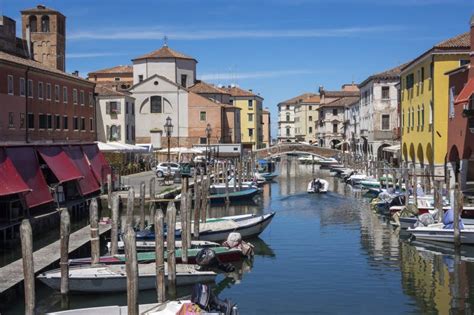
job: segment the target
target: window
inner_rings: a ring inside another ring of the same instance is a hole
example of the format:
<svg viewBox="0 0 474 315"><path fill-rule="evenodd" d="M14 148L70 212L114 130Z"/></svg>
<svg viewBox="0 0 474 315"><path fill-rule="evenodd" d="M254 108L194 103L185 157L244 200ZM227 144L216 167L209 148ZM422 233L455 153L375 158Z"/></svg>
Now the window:
<svg viewBox="0 0 474 315"><path fill-rule="evenodd" d="M126 124L126 129L125 127L126 135L126 140L127 142L130 138L129 134L130 134L129 126L130 125Z"/></svg>
<svg viewBox="0 0 474 315"><path fill-rule="evenodd" d="M460 61L460 66L462 66L470 64L470 60L467 60L463 59L461 60Z"/></svg>
<svg viewBox="0 0 474 315"><path fill-rule="evenodd" d="M27 89L28 96L29 98L33 98L34 94L33 89L33 82L32 80L28 80L28 91Z"/></svg>
<svg viewBox="0 0 474 315"><path fill-rule="evenodd" d="M37 32L37 17L32 15L32 16L29 17L29 23L30 31L33 32Z"/></svg>
<svg viewBox="0 0 474 315"><path fill-rule="evenodd" d="M77 131L78 129L79 131L79 122L78 117L74 116L73 119L73 130Z"/></svg>
<svg viewBox="0 0 474 315"><path fill-rule="evenodd" d="M162 113L162 97L160 96L153 96L149 99L151 99L150 104L150 112L153 113Z"/></svg>
<svg viewBox="0 0 474 315"><path fill-rule="evenodd" d="M312 127L309 127L308 131L310 132L308 133L312 133L313 131Z"/></svg>
<svg viewBox="0 0 474 315"><path fill-rule="evenodd" d="M253 100L248 100L248 108L249 110L253 110Z"/></svg>
<svg viewBox="0 0 474 315"><path fill-rule="evenodd" d="M454 118L455 113L454 108L454 87L450 87L449 92L449 118Z"/></svg>
<svg viewBox="0 0 474 315"><path fill-rule="evenodd" d="M68 130L68 118L67 116L63 116L63 130Z"/></svg>
<svg viewBox="0 0 474 315"><path fill-rule="evenodd" d="M55 128L56 130L60 130L61 129L60 125L61 121L61 119L60 115L55 115Z"/></svg>
<svg viewBox="0 0 474 315"><path fill-rule="evenodd" d="M53 129L52 122L52 116L53 115L49 114L47 116L47 128L49 129Z"/></svg>
<svg viewBox="0 0 474 315"><path fill-rule="evenodd" d="M50 31L49 20L49 16L42 16L41 21L41 32L48 32Z"/></svg>
<svg viewBox="0 0 474 315"><path fill-rule="evenodd" d="M121 136L120 135L120 126L112 125L110 128L110 136L109 140L116 141L120 140Z"/></svg>
<svg viewBox="0 0 474 315"><path fill-rule="evenodd" d="M78 102L78 96L77 89L73 89L73 104L77 104Z"/></svg>
<svg viewBox="0 0 474 315"><path fill-rule="evenodd" d="M136 140L135 135L135 127L136 126L132 125L132 140L135 141Z"/></svg>
<svg viewBox="0 0 474 315"><path fill-rule="evenodd" d="M252 128L248 128L248 135L249 137L253 137L254 133L254 129Z"/></svg>
<svg viewBox="0 0 474 315"><path fill-rule="evenodd" d="M131 110L133 116L135 113L134 107L134 103L131 103Z"/></svg>
<svg viewBox="0 0 474 315"><path fill-rule="evenodd" d="M185 74L181 74L181 86L183 87L187 87L187 75Z"/></svg>
<svg viewBox="0 0 474 315"><path fill-rule="evenodd" d="M55 85L55 95L54 95L56 103L57 102L59 102L60 94L59 96L60 92L60 88L59 85Z"/></svg>
<svg viewBox="0 0 474 315"><path fill-rule="evenodd" d="M47 118L46 114L39 114L39 129L46 129L47 127Z"/></svg>
<svg viewBox="0 0 474 315"><path fill-rule="evenodd" d="M286 115L286 122L290 122L290 115L288 112Z"/></svg>
<svg viewBox="0 0 474 315"><path fill-rule="evenodd" d="M116 81L120 81L120 77L115 77L114 80Z"/></svg>
<svg viewBox="0 0 474 315"><path fill-rule="evenodd" d="M388 114L382 114L382 130L389 130L390 128L390 115Z"/></svg>
<svg viewBox="0 0 474 315"><path fill-rule="evenodd" d="M205 121L207 120L206 113L205 111L201 111L200 114L200 121Z"/></svg>
<svg viewBox="0 0 474 315"><path fill-rule="evenodd" d="M339 124L335 123L333 125L333 133L337 133L338 131L338 125Z"/></svg>
<svg viewBox="0 0 474 315"><path fill-rule="evenodd" d="M423 89L425 74L424 67L421 68L421 72L420 85L421 93L423 93L424 87Z"/></svg>
<svg viewBox="0 0 474 315"><path fill-rule="evenodd" d="M125 103L126 114L129 114L129 104L130 103L126 102Z"/></svg>
<svg viewBox="0 0 474 315"><path fill-rule="evenodd" d="M63 89L63 101L64 103L68 103L68 91L66 86L64 86Z"/></svg>
<svg viewBox="0 0 474 315"><path fill-rule="evenodd" d="M383 86L382 89L382 99L389 99L390 97L390 88L387 86Z"/></svg>
<svg viewBox="0 0 474 315"><path fill-rule="evenodd" d="M24 78L20 78L20 96L25 96L26 94L26 89L25 80Z"/></svg>
<svg viewBox="0 0 474 315"><path fill-rule="evenodd" d="M338 115L338 109L336 108L334 109L333 110L333 115L336 116Z"/></svg>
<svg viewBox="0 0 474 315"><path fill-rule="evenodd" d="M23 129L25 128L25 115L24 113L20 113L19 116L20 128Z"/></svg>
<svg viewBox="0 0 474 315"><path fill-rule="evenodd" d="M422 104L421 111L421 125L423 128L424 124L424 118L425 120L424 116L425 116L424 104Z"/></svg>
<svg viewBox="0 0 474 315"><path fill-rule="evenodd" d="M94 131L94 122L93 118L89 118L90 122L90 131Z"/></svg>
<svg viewBox="0 0 474 315"><path fill-rule="evenodd" d="M417 112L417 126L419 129L420 123L420 108L418 105Z"/></svg>
<svg viewBox="0 0 474 315"><path fill-rule="evenodd" d="M28 113L28 122L27 120L28 129L34 129L35 127L35 123L34 114L32 113Z"/></svg>
<svg viewBox="0 0 474 315"><path fill-rule="evenodd" d="M89 106L93 107L92 106L94 105L94 101L93 94L92 92L89 92Z"/></svg>
<svg viewBox="0 0 474 315"><path fill-rule="evenodd" d="M85 105L85 97L84 92L85 91L81 90L79 96L80 105L83 105L81 106Z"/></svg>
<svg viewBox="0 0 474 315"><path fill-rule="evenodd" d="M85 118L83 117L81 117L81 131L85 131L86 129L85 122Z"/></svg>
<svg viewBox="0 0 474 315"><path fill-rule="evenodd" d="M207 138L205 137L200 137L200 144L207 144Z"/></svg>
<svg viewBox="0 0 474 315"><path fill-rule="evenodd" d="M411 112L411 120L412 118L411 125L412 130L414 127L414 110L412 107Z"/></svg>
<svg viewBox="0 0 474 315"><path fill-rule="evenodd" d="M290 131L291 133L290 127L286 127L286 135L288 138L291 134Z"/></svg>
<svg viewBox="0 0 474 315"><path fill-rule="evenodd" d="M9 95L13 95L14 93L14 86L13 77L12 75L8 75L8 80L7 84L8 86L7 90Z"/></svg>
<svg viewBox="0 0 474 315"><path fill-rule="evenodd" d="M38 82L38 97L39 99L43 99L43 92L44 94L43 87L43 82Z"/></svg>
<svg viewBox="0 0 474 315"><path fill-rule="evenodd" d="M248 120L249 122L253 122L253 117L255 116L251 113L249 113L248 116Z"/></svg>
<svg viewBox="0 0 474 315"><path fill-rule="evenodd" d="M51 85L52 84L48 83L46 85L46 98L47 100L51 100L51 94L52 92Z"/></svg>
<svg viewBox="0 0 474 315"><path fill-rule="evenodd" d="M143 75L139 75L138 77L138 81L141 82L143 81Z"/></svg>
<svg viewBox="0 0 474 315"><path fill-rule="evenodd" d="M310 116L308 117L309 121L313 121L312 116Z"/></svg>
<svg viewBox="0 0 474 315"><path fill-rule="evenodd" d="M312 110L312 106L309 106L308 110L309 108L310 112Z"/></svg>
<svg viewBox="0 0 474 315"><path fill-rule="evenodd" d="M290 106L288 105L286 105L286 110L290 110Z"/></svg>
<svg viewBox="0 0 474 315"><path fill-rule="evenodd" d="M407 74L406 81L406 85L408 90L413 88L414 84L414 74L412 73L408 75Z"/></svg>
<svg viewBox="0 0 474 315"><path fill-rule="evenodd" d="M14 128L14 114L13 112L9 112L8 115L8 124L9 128Z"/></svg>

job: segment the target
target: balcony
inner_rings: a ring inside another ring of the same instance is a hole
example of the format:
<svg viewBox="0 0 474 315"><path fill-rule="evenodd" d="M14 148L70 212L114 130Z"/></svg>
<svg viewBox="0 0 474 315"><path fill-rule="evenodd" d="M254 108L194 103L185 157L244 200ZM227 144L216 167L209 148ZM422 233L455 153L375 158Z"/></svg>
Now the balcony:
<svg viewBox="0 0 474 315"><path fill-rule="evenodd" d="M394 136L394 132L391 130L374 130L373 136L374 140L392 140Z"/></svg>

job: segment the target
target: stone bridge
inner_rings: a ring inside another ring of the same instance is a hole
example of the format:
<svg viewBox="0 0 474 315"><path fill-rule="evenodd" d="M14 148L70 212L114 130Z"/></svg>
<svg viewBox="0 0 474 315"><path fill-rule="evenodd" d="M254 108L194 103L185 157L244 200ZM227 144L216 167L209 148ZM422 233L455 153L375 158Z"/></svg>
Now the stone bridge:
<svg viewBox="0 0 474 315"><path fill-rule="evenodd" d="M324 158L332 157L336 155L341 153L341 151L333 149L319 147L305 144L295 143L282 143L270 147L256 150L254 154L257 159L262 159L267 158L274 157L286 154L305 154L314 155L318 157L326 157Z"/></svg>

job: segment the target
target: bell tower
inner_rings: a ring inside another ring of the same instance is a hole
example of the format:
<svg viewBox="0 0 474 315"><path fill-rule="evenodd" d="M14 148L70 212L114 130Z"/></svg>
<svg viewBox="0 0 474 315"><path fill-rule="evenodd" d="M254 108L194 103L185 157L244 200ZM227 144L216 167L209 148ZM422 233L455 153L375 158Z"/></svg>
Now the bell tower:
<svg viewBox="0 0 474 315"><path fill-rule="evenodd" d="M65 48L66 44L65 29L65 16L59 12L39 4L36 8L29 9L21 11L22 17L22 33L25 40L30 43L31 55L33 59L49 67L57 69L65 72Z"/></svg>

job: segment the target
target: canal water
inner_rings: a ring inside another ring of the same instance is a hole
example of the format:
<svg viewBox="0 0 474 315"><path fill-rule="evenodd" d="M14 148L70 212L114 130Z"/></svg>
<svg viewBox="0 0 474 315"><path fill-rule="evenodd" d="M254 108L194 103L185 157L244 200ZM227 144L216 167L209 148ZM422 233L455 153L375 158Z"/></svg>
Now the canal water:
<svg viewBox="0 0 474 315"><path fill-rule="evenodd" d="M255 204L232 206L227 214L262 213L273 211L277 213L271 224L258 239L252 240L256 247L256 255L252 262L245 262L239 271L227 278L219 276L216 282L221 298L229 298L238 303L241 314L454 314L471 314L471 304L474 300L474 260L471 247L463 248L462 256L453 256L448 248L411 243L400 239L398 230L392 228L387 221L370 210L368 202L350 188L329 175L328 171L316 171L315 176L327 179L330 184L330 192L326 194L306 194L306 185L313 175L311 166L300 165L291 176L278 176L273 184L266 185L262 196ZM69 295L68 307L79 308L115 304L126 305L126 294L110 294L80 295ZM59 310L63 306L60 295L37 282L37 298L41 312ZM23 309L23 298L19 297L3 314L21 314ZM140 303L153 303L156 295L154 291L140 292ZM224 208L212 207L210 216L216 217L226 214ZM189 287L177 291L182 295L189 294Z"/></svg>

